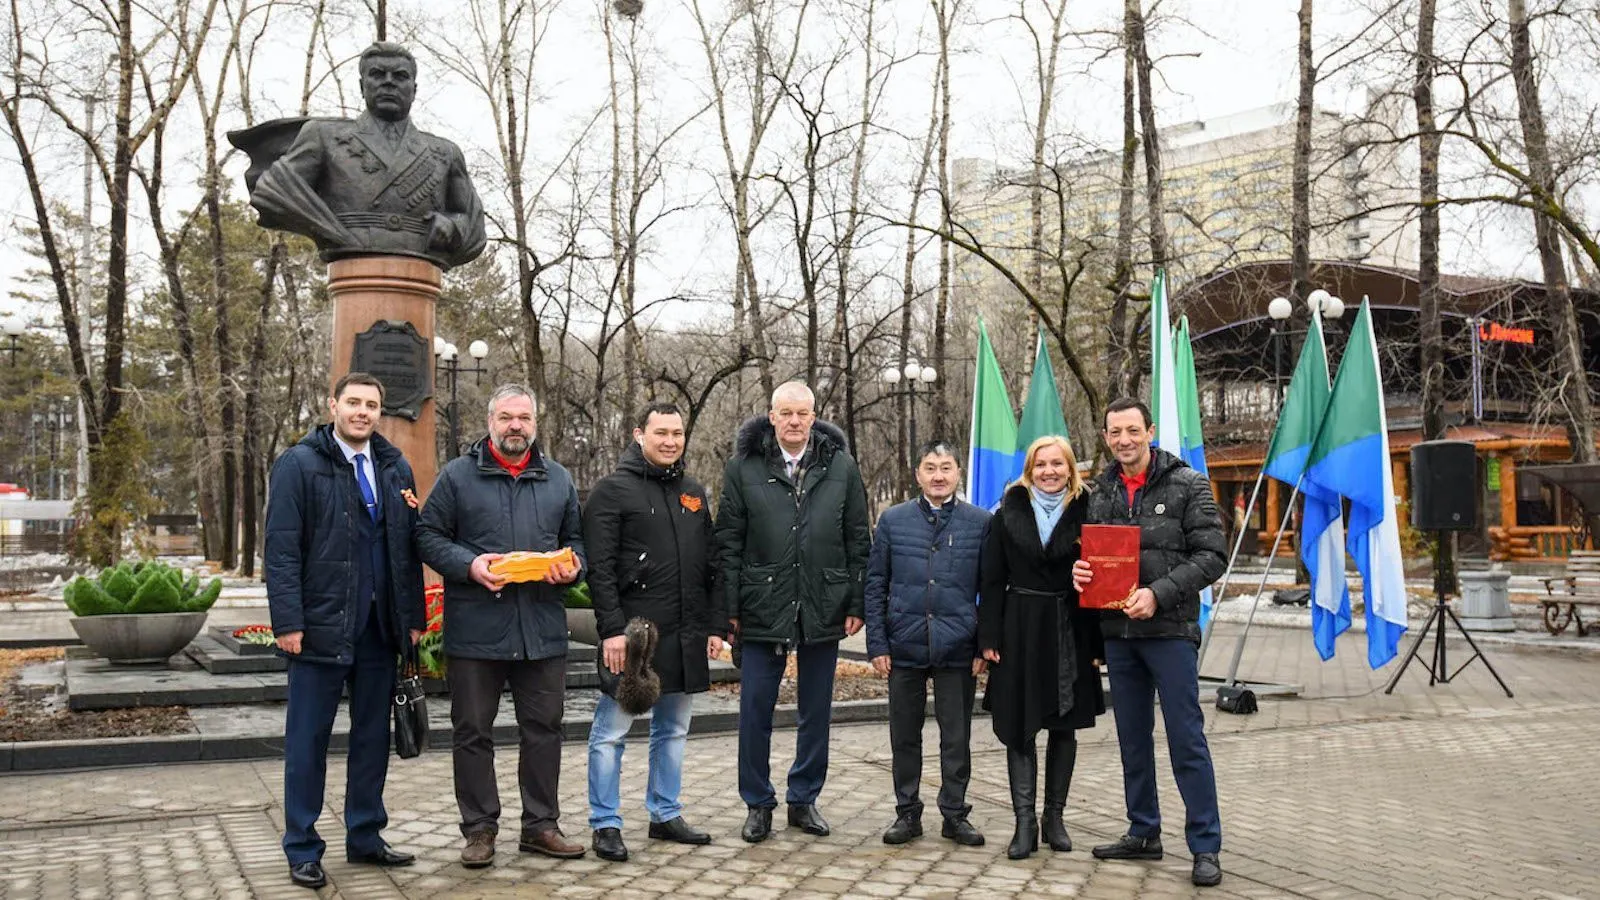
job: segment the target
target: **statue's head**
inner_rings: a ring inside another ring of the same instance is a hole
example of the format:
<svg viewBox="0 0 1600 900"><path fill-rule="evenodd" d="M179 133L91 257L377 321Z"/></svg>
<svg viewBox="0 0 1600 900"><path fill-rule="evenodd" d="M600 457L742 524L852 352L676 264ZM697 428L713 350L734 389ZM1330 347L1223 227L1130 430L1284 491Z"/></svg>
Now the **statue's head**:
<svg viewBox="0 0 1600 900"><path fill-rule="evenodd" d="M416 63L411 53L399 44L387 42L375 42L363 51L359 59L362 93L368 111L378 118L390 121L404 120L408 115L415 97Z"/></svg>

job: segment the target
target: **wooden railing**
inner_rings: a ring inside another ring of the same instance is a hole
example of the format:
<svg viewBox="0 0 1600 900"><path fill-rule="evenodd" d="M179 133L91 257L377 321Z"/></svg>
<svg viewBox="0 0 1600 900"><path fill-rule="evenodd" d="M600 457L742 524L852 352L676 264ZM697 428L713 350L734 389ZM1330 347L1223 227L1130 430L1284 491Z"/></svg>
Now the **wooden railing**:
<svg viewBox="0 0 1600 900"><path fill-rule="evenodd" d="M1593 549L1591 540L1586 539L1580 544L1578 533L1566 526L1512 526L1508 527L1490 527L1488 531L1491 543L1490 559L1502 561L1509 560L1542 561L1566 559L1574 549Z"/></svg>
<svg viewBox="0 0 1600 900"><path fill-rule="evenodd" d="M1277 556L1281 558L1293 558L1296 554L1296 533L1294 529L1283 529L1282 538L1279 542ZM1259 552L1262 556L1271 551L1277 532L1270 530L1262 530L1258 532Z"/></svg>
<svg viewBox="0 0 1600 900"><path fill-rule="evenodd" d="M70 535L46 533L42 534L9 535L0 535L0 556L21 555L40 553L61 553L67 550L71 539Z"/></svg>

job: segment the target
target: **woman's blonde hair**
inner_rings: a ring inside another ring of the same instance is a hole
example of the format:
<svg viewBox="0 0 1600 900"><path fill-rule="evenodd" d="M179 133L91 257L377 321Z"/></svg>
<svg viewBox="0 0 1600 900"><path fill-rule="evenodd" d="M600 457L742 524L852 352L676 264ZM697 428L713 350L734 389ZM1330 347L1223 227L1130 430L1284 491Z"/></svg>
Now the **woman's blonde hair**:
<svg viewBox="0 0 1600 900"><path fill-rule="evenodd" d="M1079 472L1076 458L1070 443L1065 437L1057 435L1046 435L1033 441L1026 450L1021 474L1016 483L1033 488L1032 472L1038 453L1046 447L1057 447L1061 449L1067 462L1068 476L1065 499L1070 501L1085 490L1086 486Z"/></svg>

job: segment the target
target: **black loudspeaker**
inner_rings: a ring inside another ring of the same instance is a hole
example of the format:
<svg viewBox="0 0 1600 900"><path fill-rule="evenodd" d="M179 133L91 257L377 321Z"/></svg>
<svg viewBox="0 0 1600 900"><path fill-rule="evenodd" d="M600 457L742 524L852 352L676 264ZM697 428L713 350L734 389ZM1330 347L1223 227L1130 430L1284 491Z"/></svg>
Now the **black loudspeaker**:
<svg viewBox="0 0 1600 900"><path fill-rule="evenodd" d="M1436 440L1416 444L1411 448L1412 527L1424 531L1467 531L1476 529L1477 486L1475 449L1472 443L1464 441Z"/></svg>

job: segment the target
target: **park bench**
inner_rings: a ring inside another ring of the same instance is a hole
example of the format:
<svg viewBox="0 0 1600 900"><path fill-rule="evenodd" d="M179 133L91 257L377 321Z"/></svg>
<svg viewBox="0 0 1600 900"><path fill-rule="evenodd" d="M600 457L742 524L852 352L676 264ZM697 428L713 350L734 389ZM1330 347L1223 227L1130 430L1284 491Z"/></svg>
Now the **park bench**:
<svg viewBox="0 0 1600 900"><path fill-rule="evenodd" d="M1600 551L1573 550L1569 556L1563 577L1543 579L1548 597L1541 598L1544 626L1553 635L1560 635L1572 622L1576 621L1579 636L1586 636L1592 627L1584 624L1577 610L1578 606L1600 606Z"/></svg>

